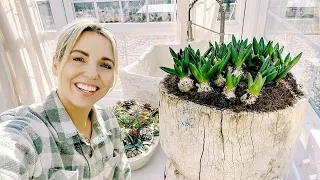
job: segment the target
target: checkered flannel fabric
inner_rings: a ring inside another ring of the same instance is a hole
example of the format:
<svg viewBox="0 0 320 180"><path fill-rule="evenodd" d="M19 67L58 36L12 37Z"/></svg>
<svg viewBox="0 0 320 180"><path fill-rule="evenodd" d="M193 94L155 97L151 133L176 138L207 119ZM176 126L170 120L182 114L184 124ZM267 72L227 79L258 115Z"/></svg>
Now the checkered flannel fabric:
<svg viewBox="0 0 320 180"><path fill-rule="evenodd" d="M34 104L30 106L22 106L12 109L0 114L0 180L7 180L32 179L45 180L49 179L56 180L62 180L66 179L71 180L126 180L131 178L131 172L127 157L124 152L120 129L117 120L109 110L94 106L90 113L92 124L92 137L89 145L77 130L60 100L56 91L52 91L43 104Z"/></svg>

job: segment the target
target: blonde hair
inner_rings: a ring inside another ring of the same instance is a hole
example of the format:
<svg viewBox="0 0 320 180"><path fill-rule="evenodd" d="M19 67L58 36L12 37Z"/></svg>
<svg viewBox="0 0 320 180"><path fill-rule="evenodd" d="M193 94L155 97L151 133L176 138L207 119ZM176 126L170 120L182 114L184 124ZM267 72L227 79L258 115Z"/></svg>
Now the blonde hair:
<svg viewBox="0 0 320 180"><path fill-rule="evenodd" d="M60 32L60 34L57 43L56 49L54 54L55 58L59 61L59 70L58 72L60 77L62 70L63 69L67 61L72 50L81 34L85 32L95 32L103 36L108 39L111 43L113 48L114 60L114 78L113 85L111 89L113 89L117 81L118 69L118 51L116 42L112 34L104 27L98 23L97 24L94 20L88 19L81 19L83 20L79 20L73 21L73 22L66 25Z"/></svg>

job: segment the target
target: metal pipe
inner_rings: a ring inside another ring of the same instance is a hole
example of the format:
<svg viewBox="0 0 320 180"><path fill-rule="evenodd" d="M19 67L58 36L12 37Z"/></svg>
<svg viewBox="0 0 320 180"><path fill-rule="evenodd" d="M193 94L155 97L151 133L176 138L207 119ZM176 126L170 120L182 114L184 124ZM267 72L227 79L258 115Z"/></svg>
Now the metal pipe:
<svg viewBox="0 0 320 180"><path fill-rule="evenodd" d="M191 14L190 16L191 12L191 9L194 7L195 3L199 0L194 0L193 2L189 4L188 18L188 21L191 21Z"/></svg>
<svg viewBox="0 0 320 180"><path fill-rule="evenodd" d="M188 21L187 23L188 27L187 32L187 41L190 42L194 40L192 32L192 23L193 25L192 21Z"/></svg>
<svg viewBox="0 0 320 180"><path fill-rule="evenodd" d="M187 41L190 42L194 40L192 32L192 25L194 25L202 28L214 33L219 34L220 38L220 43L221 45L224 41L225 21L225 11L223 7L222 2L220 0L216 0L220 7L219 6L220 13L221 11L220 22L220 33L205 27L194 23L191 20L191 9L194 7L195 3L199 0L194 0L193 2L189 4L188 19L187 26Z"/></svg>
<svg viewBox="0 0 320 180"><path fill-rule="evenodd" d="M220 21L220 43L221 45L224 41L224 37L225 25L225 15L226 11L224 9L222 5L220 7L221 16Z"/></svg>
<svg viewBox="0 0 320 180"><path fill-rule="evenodd" d="M222 34L218 32L207 28L203 26L196 24L191 21L190 21L193 25L197 26L212 32L220 35Z"/></svg>

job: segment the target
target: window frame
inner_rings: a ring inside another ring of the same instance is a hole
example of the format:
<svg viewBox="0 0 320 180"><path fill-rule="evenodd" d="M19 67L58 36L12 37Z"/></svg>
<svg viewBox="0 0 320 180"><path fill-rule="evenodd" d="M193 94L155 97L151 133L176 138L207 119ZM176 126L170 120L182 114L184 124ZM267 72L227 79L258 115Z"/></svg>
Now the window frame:
<svg viewBox="0 0 320 180"><path fill-rule="evenodd" d="M94 3L96 17L98 20L100 22L98 10L97 5L97 3L102 2L119 2L120 15L121 23L117 23L120 24L126 24L126 22L124 22L122 3L124 1L120 0L107 0L109 1L101 0L81 0L74 2L76 1L70 0L62 0L67 3L71 3L73 7L75 3ZM172 13L173 15L173 20L168 22L155 22L158 23L175 23L176 21L176 13ZM149 15L146 16L147 20L148 21L141 23L140 22L138 23L133 22L130 24L137 24L150 23L154 23L149 21ZM150 14L148 10L149 0L146 0L145 2L146 10L146 14ZM172 3L175 9L177 9L177 4L175 0L170 0L174 2ZM74 12L73 15L73 16L69 18L75 19L75 17ZM74 8L71 9L73 13L74 11ZM105 23L107 24L111 24L111 23Z"/></svg>

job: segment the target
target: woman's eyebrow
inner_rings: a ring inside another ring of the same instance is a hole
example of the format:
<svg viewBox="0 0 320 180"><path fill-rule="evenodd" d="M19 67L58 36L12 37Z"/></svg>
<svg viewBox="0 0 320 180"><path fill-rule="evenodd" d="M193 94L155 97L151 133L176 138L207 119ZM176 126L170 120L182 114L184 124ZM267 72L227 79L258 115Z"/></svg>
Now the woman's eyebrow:
<svg viewBox="0 0 320 180"><path fill-rule="evenodd" d="M102 57L101 60L107 61L111 61L113 63L115 62L110 58L106 57Z"/></svg>
<svg viewBox="0 0 320 180"><path fill-rule="evenodd" d="M85 52L81 50L79 50L75 49L71 51L71 53L76 52L78 52L88 57L89 57L89 53ZM105 57L104 56L100 58L102 59L100 60L111 61L114 65L114 62L111 58Z"/></svg>
<svg viewBox="0 0 320 180"><path fill-rule="evenodd" d="M73 49L75 50L72 50L70 54L74 52L78 52L88 57L89 57L89 53L85 52L81 50Z"/></svg>

